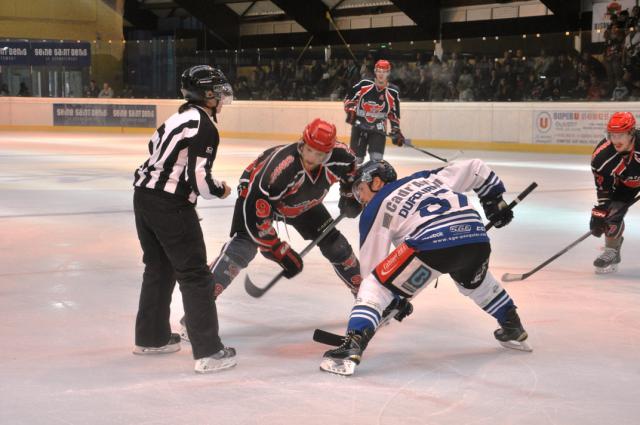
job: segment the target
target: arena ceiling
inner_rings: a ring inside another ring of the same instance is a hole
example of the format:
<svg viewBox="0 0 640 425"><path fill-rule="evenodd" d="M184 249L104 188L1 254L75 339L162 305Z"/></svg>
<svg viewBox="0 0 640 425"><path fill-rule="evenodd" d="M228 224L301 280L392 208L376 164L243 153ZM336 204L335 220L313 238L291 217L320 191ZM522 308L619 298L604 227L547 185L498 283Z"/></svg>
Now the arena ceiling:
<svg viewBox="0 0 640 425"><path fill-rule="evenodd" d="M241 0L125 0L124 18L129 30L143 30L159 33L172 32L181 36L195 31L185 26L183 22L196 19L201 25L200 37L206 37L209 48L292 46L304 45L312 36L315 44L342 44L342 37L348 43L378 42L392 40L421 40L462 37L474 37L528 33L559 32L589 27L590 16L581 13L581 0L380 0L265 0L245 1ZM535 16L516 16L503 19L479 19L460 21L441 21L442 11L474 10L479 11L495 6L504 9L511 5L523 5L536 7L537 2L546 13ZM349 26L350 21L362 22L362 17L383 23L375 27ZM251 28L277 28L269 31L256 32ZM390 19L401 24L384 25Z"/></svg>

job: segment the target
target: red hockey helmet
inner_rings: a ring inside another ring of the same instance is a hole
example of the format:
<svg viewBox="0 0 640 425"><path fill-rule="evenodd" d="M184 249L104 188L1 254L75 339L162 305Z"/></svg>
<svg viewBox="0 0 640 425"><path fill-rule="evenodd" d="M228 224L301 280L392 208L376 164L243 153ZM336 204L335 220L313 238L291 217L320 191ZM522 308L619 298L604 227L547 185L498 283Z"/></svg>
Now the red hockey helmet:
<svg viewBox="0 0 640 425"><path fill-rule="evenodd" d="M607 125L607 131L610 133L626 133L635 130L636 120L634 116L631 112L616 112L611 116L609 121Z"/></svg>
<svg viewBox="0 0 640 425"><path fill-rule="evenodd" d="M309 147L328 154L334 147L336 143L336 126L318 118L316 118L306 126L303 132L303 140Z"/></svg>
<svg viewBox="0 0 640 425"><path fill-rule="evenodd" d="M389 61L382 59L376 62L374 66L374 70L380 69L386 71L390 72L391 68L391 65Z"/></svg>

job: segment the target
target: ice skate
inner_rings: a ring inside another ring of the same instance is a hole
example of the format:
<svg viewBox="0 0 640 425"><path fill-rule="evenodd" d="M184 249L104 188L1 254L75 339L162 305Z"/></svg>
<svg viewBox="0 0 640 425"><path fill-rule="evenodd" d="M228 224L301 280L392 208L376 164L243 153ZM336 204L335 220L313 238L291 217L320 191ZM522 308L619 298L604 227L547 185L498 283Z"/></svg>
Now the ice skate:
<svg viewBox="0 0 640 425"><path fill-rule="evenodd" d="M166 345L158 347L146 347L137 345L134 347L133 354L140 355L165 354L176 352L181 349L180 344L180 335L176 333L172 333L168 342Z"/></svg>
<svg viewBox="0 0 640 425"><path fill-rule="evenodd" d="M237 363L236 349L229 347L224 347L224 348L208 357L201 358L196 360L194 369L196 373L206 374L228 369L235 366Z"/></svg>
<svg viewBox="0 0 640 425"><path fill-rule="evenodd" d="M338 348L325 352L320 367L321 370L332 373L345 376L353 375L356 366L360 363L363 352L372 336L374 331L365 330L363 334L356 331L349 331L345 338L345 342Z"/></svg>
<svg viewBox="0 0 640 425"><path fill-rule="evenodd" d="M605 247L603 252L593 263L595 270L595 274L607 274L616 272L621 259L620 251L623 240L622 238L617 248L613 247Z"/></svg>
<svg viewBox="0 0 640 425"><path fill-rule="evenodd" d="M494 336L503 347L518 350L530 352L532 351L532 347L527 342L528 335L522 326L520 319L516 311L516 307L512 307L507 313L507 318L500 328L494 331Z"/></svg>
<svg viewBox="0 0 640 425"><path fill-rule="evenodd" d="M183 315L179 322L180 326L179 335L182 340L186 342L190 342L190 341L186 325L186 316Z"/></svg>

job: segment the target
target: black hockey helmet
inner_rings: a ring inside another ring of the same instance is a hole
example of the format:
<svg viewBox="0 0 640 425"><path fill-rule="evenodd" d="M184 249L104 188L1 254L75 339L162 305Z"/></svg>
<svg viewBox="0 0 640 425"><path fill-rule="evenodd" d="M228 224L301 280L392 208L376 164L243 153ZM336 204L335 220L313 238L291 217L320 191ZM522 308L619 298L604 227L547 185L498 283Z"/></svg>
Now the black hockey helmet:
<svg viewBox="0 0 640 425"><path fill-rule="evenodd" d="M216 99L224 104L229 104L233 99L233 90L226 77L220 69L212 67L208 65L197 65L187 69L182 73L181 80L181 91L186 101L204 101L210 99Z"/></svg>
<svg viewBox="0 0 640 425"><path fill-rule="evenodd" d="M397 174L394 168L389 162L379 159L381 160L371 160L363 164L357 169L352 188L355 199L360 203L358 187L363 182L368 184L370 188L374 177L378 177L385 183L393 182L397 180Z"/></svg>

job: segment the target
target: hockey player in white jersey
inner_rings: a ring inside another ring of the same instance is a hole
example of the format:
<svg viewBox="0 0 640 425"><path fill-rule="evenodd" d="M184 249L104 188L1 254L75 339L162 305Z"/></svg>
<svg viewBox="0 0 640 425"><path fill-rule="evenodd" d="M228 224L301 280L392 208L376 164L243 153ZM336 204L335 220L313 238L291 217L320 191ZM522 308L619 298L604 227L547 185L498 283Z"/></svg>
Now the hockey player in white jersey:
<svg viewBox="0 0 640 425"><path fill-rule="evenodd" d="M354 196L365 206L359 222L361 271L364 278L351 312L343 345L325 353L320 368L325 371L343 375L351 375L359 363L364 350L389 310L398 305L411 307L408 301L442 274L450 274L461 293L469 297L481 308L496 319L500 327L493 334L503 346L528 351L532 350L525 341L528 336L521 323L514 302L506 291L487 269L491 248L481 217L462 192L473 190L478 194L486 216L497 227L503 227L512 220L513 214L502 198L505 188L498 176L480 159L459 162L436 170L419 172L399 180L393 167L385 160L369 161L358 170L353 187ZM392 244L395 248L389 255Z"/></svg>

